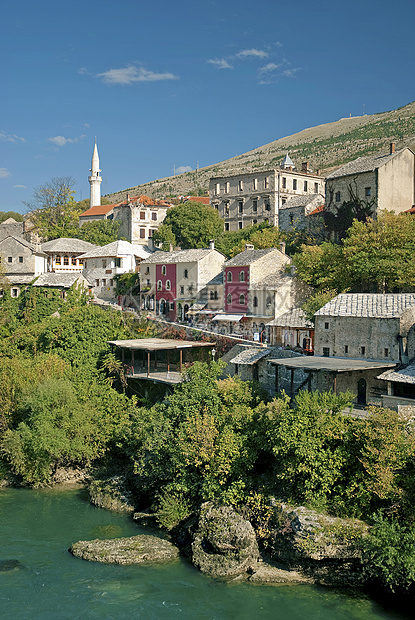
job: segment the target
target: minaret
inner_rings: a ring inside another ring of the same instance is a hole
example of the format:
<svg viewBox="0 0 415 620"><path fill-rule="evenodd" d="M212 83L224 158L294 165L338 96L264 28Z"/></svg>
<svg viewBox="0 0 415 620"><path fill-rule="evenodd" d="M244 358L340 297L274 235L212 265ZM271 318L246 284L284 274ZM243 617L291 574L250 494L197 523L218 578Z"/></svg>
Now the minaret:
<svg viewBox="0 0 415 620"><path fill-rule="evenodd" d="M91 175L88 179L90 184L90 208L94 206L99 206L101 202L100 186L102 181L102 177L100 176L99 159L97 147L96 140L95 141L93 153L91 165Z"/></svg>

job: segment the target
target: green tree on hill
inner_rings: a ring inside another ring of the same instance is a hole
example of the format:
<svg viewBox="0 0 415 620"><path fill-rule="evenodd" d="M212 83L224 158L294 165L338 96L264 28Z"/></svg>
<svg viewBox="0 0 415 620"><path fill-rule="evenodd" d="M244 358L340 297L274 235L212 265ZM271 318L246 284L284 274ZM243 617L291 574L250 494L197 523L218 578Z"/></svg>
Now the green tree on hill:
<svg viewBox="0 0 415 620"><path fill-rule="evenodd" d="M160 241L166 244L166 237L167 233L174 236L174 245L179 245L182 249L201 248L207 247L210 239L217 239L223 232L224 223L218 214L216 210L209 206L195 202L190 201L178 205L169 209L162 224L153 236L155 242Z"/></svg>

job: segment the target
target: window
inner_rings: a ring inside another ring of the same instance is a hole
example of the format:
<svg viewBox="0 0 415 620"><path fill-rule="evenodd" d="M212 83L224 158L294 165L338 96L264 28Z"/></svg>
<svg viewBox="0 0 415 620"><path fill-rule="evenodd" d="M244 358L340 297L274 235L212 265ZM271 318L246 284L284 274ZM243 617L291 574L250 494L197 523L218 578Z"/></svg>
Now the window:
<svg viewBox="0 0 415 620"><path fill-rule="evenodd" d="M162 290L162 282L163 281L159 280L157 282L157 290L160 291Z"/></svg>
<svg viewBox="0 0 415 620"><path fill-rule="evenodd" d="M269 200L265 200L265 210L270 211L271 209L270 203Z"/></svg>
<svg viewBox="0 0 415 620"><path fill-rule="evenodd" d="M171 290L171 282L170 280L166 280L166 290Z"/></svg>
<svg viewBox="0 0 415 620"><path fill-rule="evenodd" d="M253 301L253 305L255 308L258 307L258 300L257 296L254 296Z"/></svg>
<svg viewBox="0 0 415 620"><path fill-rule="evenodd" d="M83 265L86 269L87 265L87 261L83 261L85 260L80 258L79 261L79 265L81 266Z"/></svg>
<svg viewBox="0 0 415 620"><path fill-rule="evenodd" d="M306 179L304 182L304 192L307 192L308 190L308 182Z"/></svg>
<svg viewBox="0 0 415 620"><path fill-rule="evenodd" d="M232 272L230 271L228 271L227 276L227 280L228 282L232 282Z"/></svg>
<svg viewBox="0 0 415 620"><path fill-rule="evenodd" d="M285 205L286 204L286 200L284 197L282 200L282 205Z"/></svg>
<svg viewBox="0 0 415 620"><path fill-rule="evenodd" d="M388 348L384 348L384 357L389 357L389 350Z"/></svg>
<svg viewBox="0 0 415 620"><path fill-rule="evenodd" d="M232 304L232 296L233 295L229 294L227 296L227 304L230 305Z"/></svg>
<svg viewBox="0 0 415 620"><path fill-rule="evenodd" d="M314 193L318 193L319 189L319 187L318 182L315 182L314 185Z"/></svg>
<svg viewBox="0 0 415 620"><path fill-rule="evenodd" d="M229 182L225 182L225 193L228 194L229 194L230 190L230 182L228 181Z"/></svg>
<svg viewBox="0 0 415 620"><path fill-rule="evenodd" d="M162 275L166 275L166 267L164 264L161 269L161 273Z"/></svg>
<svg viewBox="0 0 415 620"><path fill-rule="evenodd" d="M243 213L243 201L239 201L238 204L238 210L240 214Z"/></svg>
<svg viewBox="0 0 415 620"><path fill-rule="evenodd" d="M335 202L340 202L341 198L341 195L340 191L337 191L335 194Z"/></svg>
<svg viewBox="0 0 415 620"><path fill-rule="evenodd" d="M239 180L238 185L238 187L239 191L243 191L243 180Z"/></svg>
<svg viewBox="0 0 415 620"><path fill-rule="evenodd" d="M220 183L216 183L215 186L215 194L218 195L220 194Z"/></svg>
<svg viewBox="0 0 415 620"><path fill-rule="evenodd" d="M102 279L102 286L105 287L106 285L106 279Z"/></svg>
<svg viewBox="0 0 415 620"><path fill-rule="evenodd" d="M12 263L13 259L10 255L8 258L8 263Z"/></svg>
<svg viewBox="0 0 415 620"><path fill-rule="evenodd" d="M140 239L145 239L145 228L140 228Z"/></svg>
<svg viewBox="0 0 415 620"><path fill-rule="evenodd" d="M365 346L361 346L361 355L365 355Z"/></svg>
<svg viewBox="0 0 415 620"><path fill-rule="evenodd" d="M19 289L17 288L12 288L11 291L11 296L14 297L18 297L19 293Z"/></svg>
<svg viewBox="0 0 415 620"><path fill-rule="evenodd" d="M253 189L255 192L258 188L258 180L259 179L255 178L253 180Z"/></svg>
<svg viewBox="0 0 415 620"><path fill-rule="evenodd" d="M287 181L286 177L283 177L282 180L282 188L285 189L286 189L287 185Z"/></svg>
<svg viewBox="0 0 415 620"><path fill-rule="evenodd" d="M114 283L113 279L110 279L110 287L113 287L114 285Z"/></svg>
<svg viewBox="0 0 415 620"><path fill-rule="evenodd" d="M329 328L329 322L325 322L324 327L325 330L328 330Z"/></svg>
<svg viewBox="0 0 415 620"><path fill-rule="evenodd" d="M69 256L64 256L63 263L65 265L69 265Z"/></svg>
<svg viewBox="0 0 415 620"><path fill-rule="evenodd" d="M255 218L253 221L253 224L257 224L257 220Z"/></svg>
<svg viewBox="0 0 415 620"><path fill-rule="evenodd" d="M238 222L238 227L240 230L243 229L243 222L241 221L242 222Z"/></svg>
<svg viewBox="0 0 415 620"><path fill-rule="evenodd" d="M174 302L170 302L170 310L173 311L174 309Z"/></svg>
<svg viewBox="0 0 415 620"><path fill-rule="evenodd" d="M23 263L23 256L19 256L19 263Z"/></svg>
<svg viewBox="0 0 415 620"><path fill-rule="evenodd" d="M254 199L253 202L253 212L256 213L257 213L258 207L258 203L257 199Z"/></svg>
<svg viewBox="0 0 415 620"><path fill-rule="evenodd" d="M151 216L152 221L157 221L157 212L153 212L152 211Z"/></svg>
<svg viewBox="0 0 415 620"><path fill-rule="evenodd" d="M270 178L266 177L264 179L264 189L268 189L269 187L269 179Z"/></svg>
<svg viewBox="0 0 415 620"><path fill-rule="evenodd" d="M297 179L293 179L293 190L297 190Z"/></svg>
<svg viewBox="0 0 415 620"><path fill-rule="evenodd" d="M344 348L344 353L347 354L348 354L348 345L345 345Z"/></svg>
<svg viewBox="0 0 415 620"><path fill-rule="evenodd" d="M239 274L239 282L244 282L245 280L245 273L244 271L240 271Z"/></svg>
<svg viewBox="0 0 415 620"><path fill-rule="evenodd" d="M106 268L107 266L107 260L102 260L102 268Z"/></svg>
<svg viewBox="0 0 415 620"><path fill-rule="evenodd" d="M230 230L230 226L229 223L225 223L224 228L225 231L229 231Z"/></svg>
<svg viewBox="0 0 415 620"><path fill-rule="evenodd" d="M366 187L365 190L365 195L366 197L370 197L371 195L371 187Z"/></svg>
<svg viewBox="0 0 415 620"><path fill-rule="evenodd" d="M114 261L115 267L117 268L121 268L122 266L122 258L118 257L116 257Z"/></svg>
<svg viewBox="0 0 415 620"><path fill-rule="evenodd" d="M330 355L330 349L327 347L323 347L323 356L325 357L329 357Z"/></svg>
<svg viewBox="0 0 415 620"><path fill-rule="evenodd" d="M188 277L188 271L186 268L184 271L184 278L187 279Z"/></svg>
<svg viewBox="0 0 415 620"><path fill-rule="evenodd" d="M226 216L227 215L229 215L229 214L230 209L229 202L225 202L224 207Z"/></svg>
<svg viewBox="0 0 415 620"><path fill-rule="evenodd" d="M210 299L213 300L215 299L215 296L214 291L210 291Z"/></svg>
<svg viewBox="0 0 415 620"><path fill-rule="evenodd" d="M245 295L243 294L241 294L239 298L239 304L241 305L245 305Z"/></svg>
<svg viewBox="0 0 415 620"><path fill-rule="evenodd" d="M71 259L71 263L72 265L76 265L77 264L77 260L76 257L72 257Z"/></svg>
<svg viewBox="0 0 415 620"><path fill-rule="evenodd" d="M95 282L95 286L98 287L99 287L99 279L96 279Z"/></svg>
<svg viewBox="0 0 415 620"><path fill-rule="evenodd" d="M217 300L218 300L218 291L215 291L214 294L214 299Z"/></svg>
<svg viewBox="0 0 415 620"><path fill-rule="evenodd" d="M266 306L269 307L271 306L271 297L267 297L266 300Z"/></svg>
<svg viewBox="0 0 415 620"><path fill-rule="evenodd" d="M184 295L184 286L180 286L180 294L183 295Z"/></svg>
<svg viewBox="0 0 415 620"><path fill-rule="evenodd" d="M145 220L145 212L141 211L140 212L140 220Z"/></svg>

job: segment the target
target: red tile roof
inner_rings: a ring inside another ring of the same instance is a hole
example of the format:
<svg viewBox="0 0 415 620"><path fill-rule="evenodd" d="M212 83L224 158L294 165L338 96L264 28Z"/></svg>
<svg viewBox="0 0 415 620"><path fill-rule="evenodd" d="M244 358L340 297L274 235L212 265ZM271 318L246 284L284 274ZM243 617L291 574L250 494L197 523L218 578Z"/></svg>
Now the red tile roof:
<svg viewBox="0 0 415 620"><path fill-rule="evenodd" d="M189 201L203 203L201 204L209 205L209 197L199 196L187 196L185 199L185 201Z"/></svg>
<svg viewBox="0 0 415 620"><path fill-rule="evenodd" d="M308 215L309 216L318 214L323 212L324 210L324 205L321 205L306 215Z"/></svg>
<svg viewBox="0 0 415 620"><path fill-rule="evenodd" d="M83 217L83 216L87 217L89 216L104 215L108 213L116 206L121 203L115 203L117 204L101 205L94 206L82 213L79 217Z"/></svg>

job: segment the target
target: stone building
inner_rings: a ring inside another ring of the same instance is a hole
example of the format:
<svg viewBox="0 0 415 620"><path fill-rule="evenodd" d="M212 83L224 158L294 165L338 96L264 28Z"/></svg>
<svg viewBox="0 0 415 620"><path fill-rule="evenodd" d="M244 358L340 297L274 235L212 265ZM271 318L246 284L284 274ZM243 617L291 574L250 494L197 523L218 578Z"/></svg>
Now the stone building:
<svg viewBox="0 0 415 620"><path fill-rule="evenodd" d="M190 318L189 311L196 304L202 309L208 301L206 285L222 271L225 257L214 248L214 244L212 242L209 249L199 249L179 250L171 252L158 251L143 261L141 268L141 278L142 304L143 308L173 321L185 321Z"/></svg>
<svg viewBox="0 0 415 620"><path fill-rule="evenodd" d="M269 341L273 345L280 345L284 347L295 348L300 348L309 353L314 353L314 325L306 318L305 314L301 309L297 307L278 316L267 324L270 329Z"/></svg>
<svg viewBox="0 0 415 620"><path fill-rule="evenodd" d="M79 256L79 260L83 261L83 274L90 283L94 294L99 298L105 300L115 300L115 295L116 281L115 277L124 273L131 272L138 272L140 268L140 263L151 254L141 246L136 246L126 241L119 240L101 247L97 247Z"/></svg>
<svg viewBox="0 0 415 620"><path fill-rule="evenodd" d="M22 237L18 236L8 236L0 240L0 255L5 271L7 279L11 285L11 296L18 297L21 291L36 277L47 270L47 256L42 250L40 245L31 243Z"/></svg>
<svg viewBox="0 0 415 620"><path fill-rule="evenodd" d="M391 143L389 153L381 155L372 155L365 157L360 157L344 165L327 176L326 181L326 209L331 210L351 200L356 199L371 206L372 214L376 216L382 209L400 213L409 209L415 204L415 153L409 148L405 148L395 151L395 144Z"/></svg>
<svg viewBox="0 0 415 620"><path fill-rule="evenodd" d="M114 216L114 208L120 205L122 203L113 203L115 204L102 205L98 205L90 208L82 213L79 217L79 225L81 226L86 222L106 220L112 220Z"/></svg>
<svg viewBox="0 0 415 620"><path fill-rule="evenodd" d="M292 196L307 195L325 195L325 183L322 177L313 173L309 168L308 162L304 162L300 171L296 169L295 165L287 155L280 167L252 172L248 172L227 176L214 177L210 179L209 190L210 204L218 210L219 214L225 221L225 231L232 231L238 230L257 223L267 222L273 226L279 226L280 209Z"/></svg>
<svg viewBox="0 0 415 620"><path fill-rule="evenodd" d="M304 195L294 196L290 198L280 207L279 216L279 228L285 231L289 231L293 229L302 230L312 228L312 222L309 216L325 203L325 198L323 194L317 194L315 195Z"/></svg>
<svg viewBox="0 0 415 620"><path fill-rule="evenodd" d="M224 314L213 318L223 324L222 333L227 333L243 334L250 339L269 340L270 336L268 325L272 319L285 312L300 305L306 299L310 292L310 288L295 277L290 268L291 258L285 254L285 247L283 243L280 250L274 248L259 250L255 250L253 245L246 244L246 250L226 262L224 266Z"/></svg>
<svg viewBox="0 0 415 620"><path fill-rule="evenodd" d="M42 251L47 255L47 272L61 272L65 273L74 272L82 272L84 267L83 262L79 257L87 252L97 248L94 244L75 238L60 238L43 243L41 246Z"/></svg>
<svg viewBox="0 0 415 620"><path fill-rule="evenodd" d="M70 288L73 286L77 287L85 291L91 290L91 286L87 279L80 273L76 272L48 272L40 275L33 284L34 287L39 288L46 288L60 291L60 295L62 299L65 299Z"/></svg>

